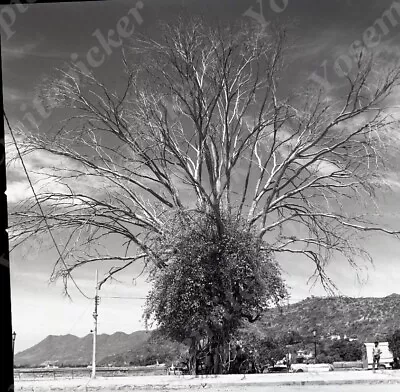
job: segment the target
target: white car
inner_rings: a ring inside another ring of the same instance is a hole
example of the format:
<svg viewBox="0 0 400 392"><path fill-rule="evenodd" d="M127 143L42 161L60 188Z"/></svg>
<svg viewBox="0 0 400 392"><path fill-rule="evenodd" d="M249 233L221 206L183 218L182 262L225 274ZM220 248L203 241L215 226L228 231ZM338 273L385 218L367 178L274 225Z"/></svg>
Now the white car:
<svg viewBox="0 0 400 392"><path fill-rule="evenodd" d="M333 371L334 369L333 365L331 364L311 364L301 363L291 364L289 371L292 372L296 373L303 372L320 372Z"/></svg>
<svg viewBox="0 0 400 392"><path fill-rule="evenodd" d="M174 366L174 364L166 369L167 375L180 375L189 374L189 370L187 364L185 363L181 363L177 365L179 366Z"/></svg>

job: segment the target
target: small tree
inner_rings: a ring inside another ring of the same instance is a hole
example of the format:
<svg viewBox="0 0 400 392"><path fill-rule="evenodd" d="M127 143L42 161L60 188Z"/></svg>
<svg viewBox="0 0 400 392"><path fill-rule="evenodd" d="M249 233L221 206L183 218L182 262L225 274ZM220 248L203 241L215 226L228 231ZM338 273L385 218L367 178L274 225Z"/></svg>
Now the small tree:
<svg viewBox="0 0 400 392"><path fill-rule="evenodd" d="M304 337L297 331L293 330L291 330L284 334L281 338L285 345L295 345L303 342L304 341Z"/></svg>
<svg viewBox="0 0 400 392"><path fill-rule="evenodd" d="M358 361L362 359L362 354L363 346L361 342L355 341L344 340L340 340L332 343L326 346L319 350L320 354L317 358L317 362L322 362L345 361Z"/></svg>
<svg viewBox="0 0 400 392"><path fill-rule="evenodd" d="M388 337L389 348L391 352L392 352L394 357L400 357L400 329L398 329L394 331L393 334Z"/></svg>
<svg viewBox="0 0 400 392"><path fill-rule="evenodd" d="M265 362L272 366L276 365L276 362L284 358L287 353L287 351L282 341L278 339L268 338L270 339L265 339L261 341L260 350L260 358Z"/></svg>
<svg viewBox="0 0 400 392"><path fill-rule="evenodd" d="M205 213L179 214L172 220L163 234L156 238L152 246L159 260L165 261L165 267L154 269L150 279L154 285L147 298L145 313L146 322L156 321L160 330L164 335L181 342L188 341L191 348L191 371L196 372L196 358L201 348L199 342L206 341L207 350L212 343L215 347L214 368L217 373L226 370L227 344L244 320L251 323L257 320L265 309L285 297L286 293L278 268L263 244L246 224L235 217L228 215L215 219L212 215Z"/></svg>
<svg viewBox="0 0 400 392"><path fill-rule="evenodd" d="M281 336L272 336L267 334L257 323L252 325L248 323L245 323L236 336L238 340L242 342L242 345L249 359L255 362L259 369L261 370L268 366L274 366L278 360L283 359L288 352L285 338Z"/></svg>

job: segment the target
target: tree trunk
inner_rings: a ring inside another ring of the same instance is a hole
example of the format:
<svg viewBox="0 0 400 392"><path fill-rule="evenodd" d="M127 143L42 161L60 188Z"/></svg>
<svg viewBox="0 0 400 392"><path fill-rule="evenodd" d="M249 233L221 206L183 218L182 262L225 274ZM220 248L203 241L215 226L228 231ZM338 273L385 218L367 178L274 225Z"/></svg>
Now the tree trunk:
<svg viewBox="0 0 400 392"><path fill-rule="evenodd" d="M196 375L197 373L197 342L195 338L192 338L191 343L189 350L189 373L193 375Z"/></svg>
<svg viewBox="0 0 400 392"><path fill-rule="evenodd" d="M229 349L227 345L228 344L225 340L221 340L215 349L213 357L214 367L214 374L224 374L228 372L227 364L228 360L228 351Z"/></svg>
<svg viewBox="0 0 400 392"><path fill-rule="evenodd" d="M213 356L213 361L214 367L213 372L214 374L218 374L222 373L219 371L221 370L220 367L221 367L220 365L219 346L217 346L214 351Z"/></svg>

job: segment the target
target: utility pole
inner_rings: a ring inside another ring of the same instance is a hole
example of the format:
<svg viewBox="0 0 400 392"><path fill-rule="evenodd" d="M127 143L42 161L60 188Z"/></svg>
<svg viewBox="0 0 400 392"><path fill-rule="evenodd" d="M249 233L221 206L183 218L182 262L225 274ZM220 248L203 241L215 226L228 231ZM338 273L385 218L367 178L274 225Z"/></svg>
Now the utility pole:
<svg viewBox="0 0 400 392"><path fill-rule="evenodd" d="M99 301L98 292L98 270L96 270L95 296L94 301L95 299L95 306L93 316L94 320L93 341L92 365L92 372L91 377L93 380L96 376L96 348L97 328L97 319L98 315L97 310Z"/></svg>

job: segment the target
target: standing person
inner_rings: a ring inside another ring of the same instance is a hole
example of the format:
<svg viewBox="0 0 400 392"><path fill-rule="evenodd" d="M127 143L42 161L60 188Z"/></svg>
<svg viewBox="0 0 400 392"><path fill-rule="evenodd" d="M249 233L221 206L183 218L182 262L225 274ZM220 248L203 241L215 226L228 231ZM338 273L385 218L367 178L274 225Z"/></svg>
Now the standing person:
<svg viewBox="0 0 400 392"><path fill-rule="evenodd" d="M242 347L241 346L237 346L237 352L236 356L238 368L238 373L245 373L246 371L247 360L247 356Z"/></svg>
<svg viewBox="0 0 400 392"><path fill-rule="evenodd" d="M249 353L248 364L248 370L247 370L249 374L252 374L256 373L256 367L255 354L251 349Z"/></svg>
<svg viewBox="0 0 400 392"><path fill-rule="evenodd" d="M379 364L380 358L381 353L382 353L380 348L379 347L379 342L377 341L375 341L374 346L372 350L373 360L373 371L375 371L375 364L377 365L377 369L379 368Z"/></svg>
<svg viewBox="0 0 400 392"><path fill-rule="evenodd" d="M241 346L239 345L236 346L236 351L233 362L232 371L233 374L238 374L242 371L241 366L243 363L245 359L245 355L243 350Z"/></svg>
<svg viewBox="0 0 400 392"><path fill-rule="evenodd" d="M238 345L237 344L232 354L232 361L230 369L231 370L231 374L238 374L239 372L238 356L237 355L240 349L240 346Z"/></svg>
<svg viewBox="0 0 400 392"><path fill-rule="evenodd" d="M287 368L289 371L290 367L292 360L292 354L289 352L287 355L287 362L286 360L287 364L286 362Z"/></svg>

